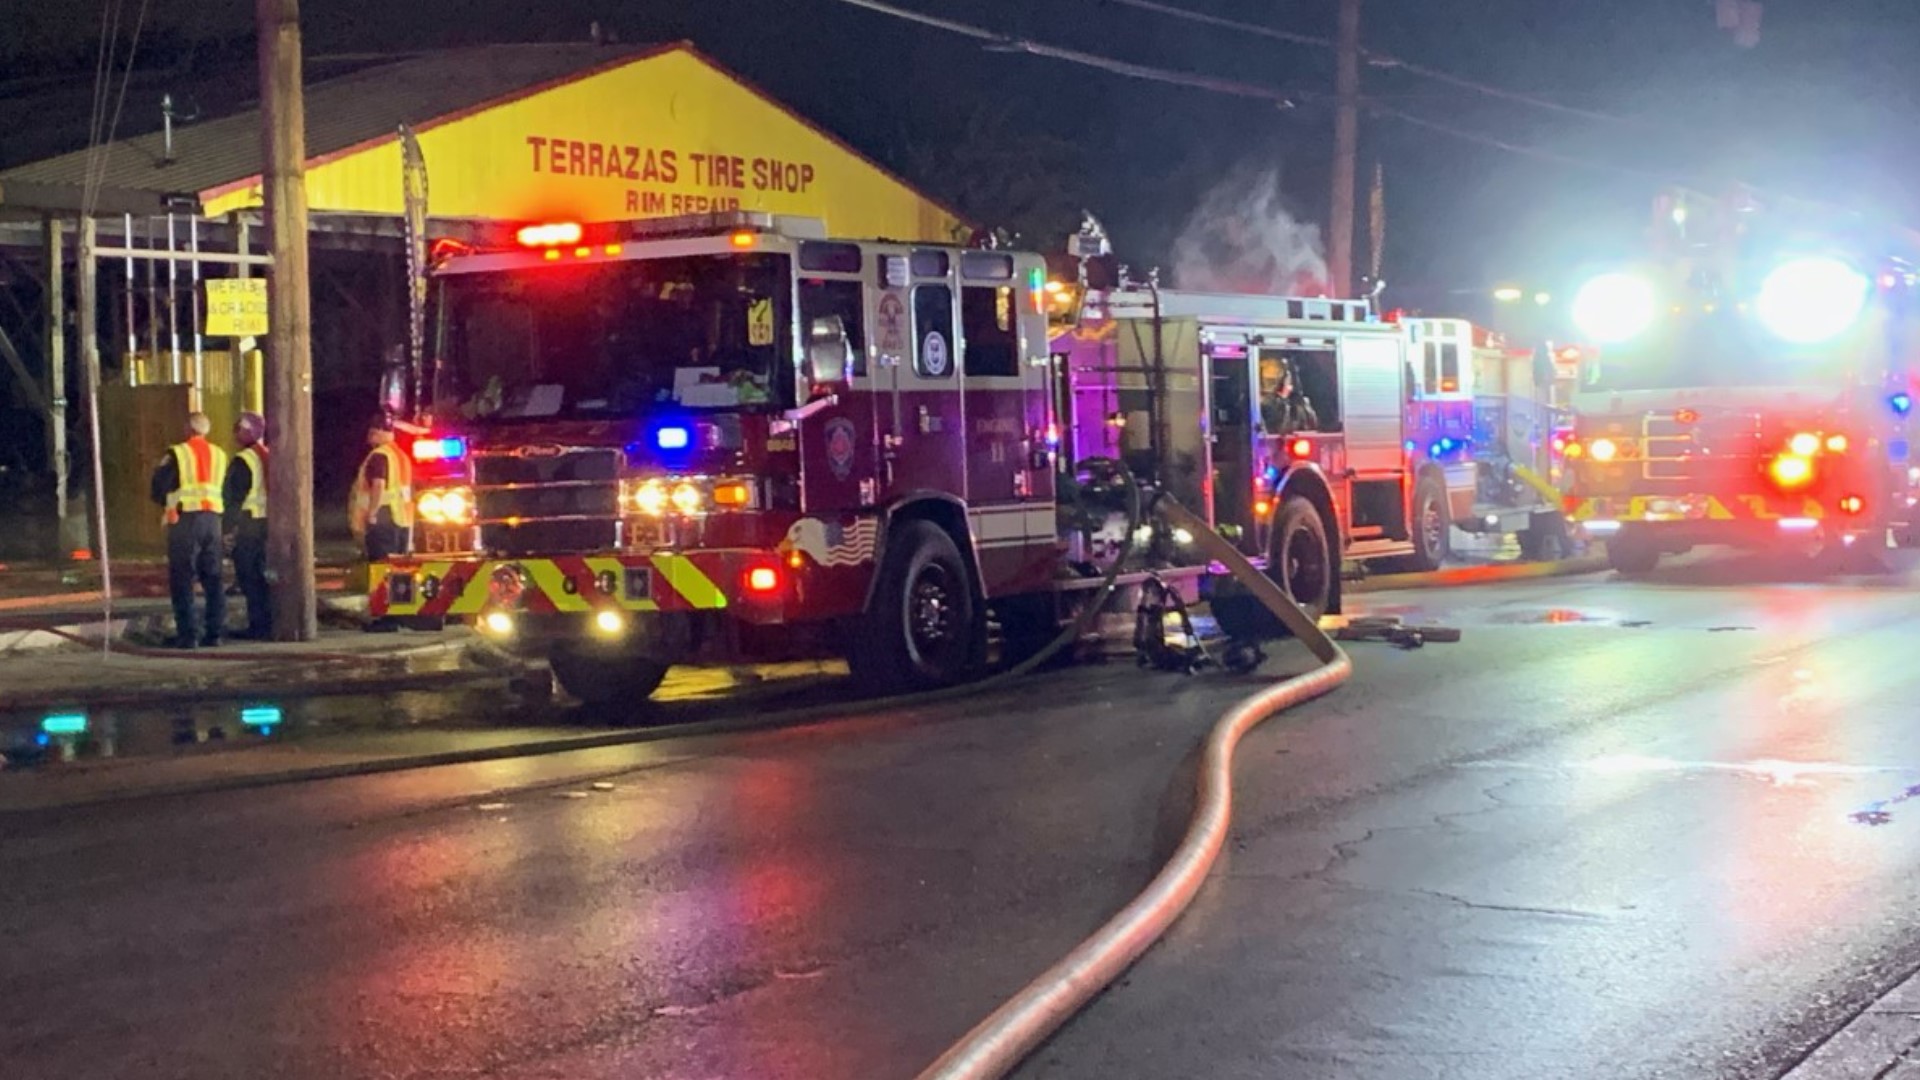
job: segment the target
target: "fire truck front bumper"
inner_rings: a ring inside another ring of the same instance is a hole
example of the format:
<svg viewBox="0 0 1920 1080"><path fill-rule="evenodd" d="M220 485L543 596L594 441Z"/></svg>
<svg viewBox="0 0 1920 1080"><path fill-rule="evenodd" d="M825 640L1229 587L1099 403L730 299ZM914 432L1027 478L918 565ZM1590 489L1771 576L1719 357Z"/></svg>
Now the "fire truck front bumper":
<svg viewBox="0 0 1920 1080"><path fill-rule="evenodd" d="M466 558L393 560L371 565L369 575L369 613L373 618L420 623L454 620L471 622L484 637L517 652L540 653L557 640L588 639L623 643L640 652L666 659L686 659L706 650L702 644L721 639L730 623L768 624L783 622L789 615L791 580L775 553L748 549L675 553L561 556L505 559Z"/></svg>
<svg viewBox="0 0 1920 1080"><path fill-rule="evenodd" d="M1603 541L1627 535L1675 552L1700 543L1758 547L1813 541L1853 543L1868 536L1885 536L1886 524L1862 504L1851 514L1841 507L1826 507L1816 498L1786 498L1775 494L1739 495L1655 495L1568 497L1566 516L1590 538Z"/></svg>

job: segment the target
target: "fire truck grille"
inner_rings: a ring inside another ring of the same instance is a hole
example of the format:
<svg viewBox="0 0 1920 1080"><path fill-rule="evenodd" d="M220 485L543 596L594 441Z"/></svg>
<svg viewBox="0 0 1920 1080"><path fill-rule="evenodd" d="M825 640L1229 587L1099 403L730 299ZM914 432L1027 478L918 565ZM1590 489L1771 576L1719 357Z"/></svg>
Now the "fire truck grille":
<svg viewBox="0 0 1920 1080"><path fill-rule="evenodd" d="M1760 434L1757 417L1751 414L1730 414L1701 418L1691 423L1683 423L1670 413L1648 413L1643 420L1640 454L1644 477L1651 480L1732 480L1751 474L1759 449Z"/></svg>
<svg viewBox="0 0 1920 1080"><path fill-rule="evenodd" d="M477 493L478 512L481 521L486 522L517 518L527 519L597 517L618 517L618 486L613 484L576 484L514 488L480 488Z"/></svg>
<svg viewBox="0 0 1920 1080"><path fill-rule="evenodd" d="M560 482L589 482L614 483L618 480L621 452L615 449L606 448L563 450L557 449L552 453L539 456L477 452L474 459L476 482L481 487L515 484L546 484Z"/></svg>
<svg viewBox="0 0 1920 1080"><path fill-rule="evenodd" d="M503 522L481 525L482 546L486 551L504 556L518 556L602 550L613 548L616 542L616 521L609 520L530 520L512 525Z"/></svg>

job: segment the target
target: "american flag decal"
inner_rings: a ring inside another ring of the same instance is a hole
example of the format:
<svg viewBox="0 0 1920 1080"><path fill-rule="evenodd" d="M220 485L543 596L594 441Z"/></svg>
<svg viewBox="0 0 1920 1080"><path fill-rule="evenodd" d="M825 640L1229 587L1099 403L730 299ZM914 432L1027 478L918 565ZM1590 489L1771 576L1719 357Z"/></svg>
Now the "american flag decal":
<svg viewBox="0 0 1920 1080"><path fill-rule="evenodd" d="M800 551L819 566L842 567L871 562L874 558L877 536L877 518L863 517L847 521L836 519L803 518L792 525L780 546L781 551Z"/></svg>

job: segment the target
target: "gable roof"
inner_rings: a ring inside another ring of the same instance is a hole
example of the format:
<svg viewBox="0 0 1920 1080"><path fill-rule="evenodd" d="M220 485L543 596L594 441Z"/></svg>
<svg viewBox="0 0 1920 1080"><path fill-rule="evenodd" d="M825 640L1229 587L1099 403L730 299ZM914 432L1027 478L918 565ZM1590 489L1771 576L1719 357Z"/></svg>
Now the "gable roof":
<svg viewBox="0 0 1920 1080"><path fill-rule="evenodd" d="M307 153L311 161L395 134L400 124L422 125L663 51L668 47L579 44L526 44L480 46L428 53L310 84L305 89ZM117 191L188 196L260 175L264 166L259 137L261 112L258 105L214 120L174 125L172 162L165 161L163 133L154 132L116 141L105 148L101 187ZM77 189L86 183L93 154L81 149L0 172L0 185Z"/></svg>

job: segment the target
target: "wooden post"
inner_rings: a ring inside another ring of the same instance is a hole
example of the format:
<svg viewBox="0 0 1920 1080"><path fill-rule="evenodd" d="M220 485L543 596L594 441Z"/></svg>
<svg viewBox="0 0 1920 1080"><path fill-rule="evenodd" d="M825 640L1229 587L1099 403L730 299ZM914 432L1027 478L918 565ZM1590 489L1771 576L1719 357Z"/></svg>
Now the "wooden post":
<svg viewBox="0 0 1920 1080"><path fill-rule="evenodd" d="M1336 43L1336 104L1328 245L1329 296L1342 299L1353 295L1352 252L1355 227L1355 188L1358 139L1359 53L1360 0L1339 0Z"/></svg>
<svg viewBox="0 0 1920 1080"><path fill-rule="evenodd" d="M55 480L55 557L64 558L71 552L67 532L69 469L66 422L67 415L64 330L65 302L63 224L57 217L49 216L43 219L45 260L47 267L45 322L43 337L45 343L48 453Z"/></svg>
<svg viewBox="0 0 1920 1080"><path fill-rule="evenodd" d="M268 372L266 402L273 449L269 465L269 571L273 578L274 638L281 641L311 641L317 636L314 542L311 327L308 248L308 215L304 177L304 116L298 0L257 0L256 10L262 103L263 185L270 250L274 260L269 276Z"/></svg>

